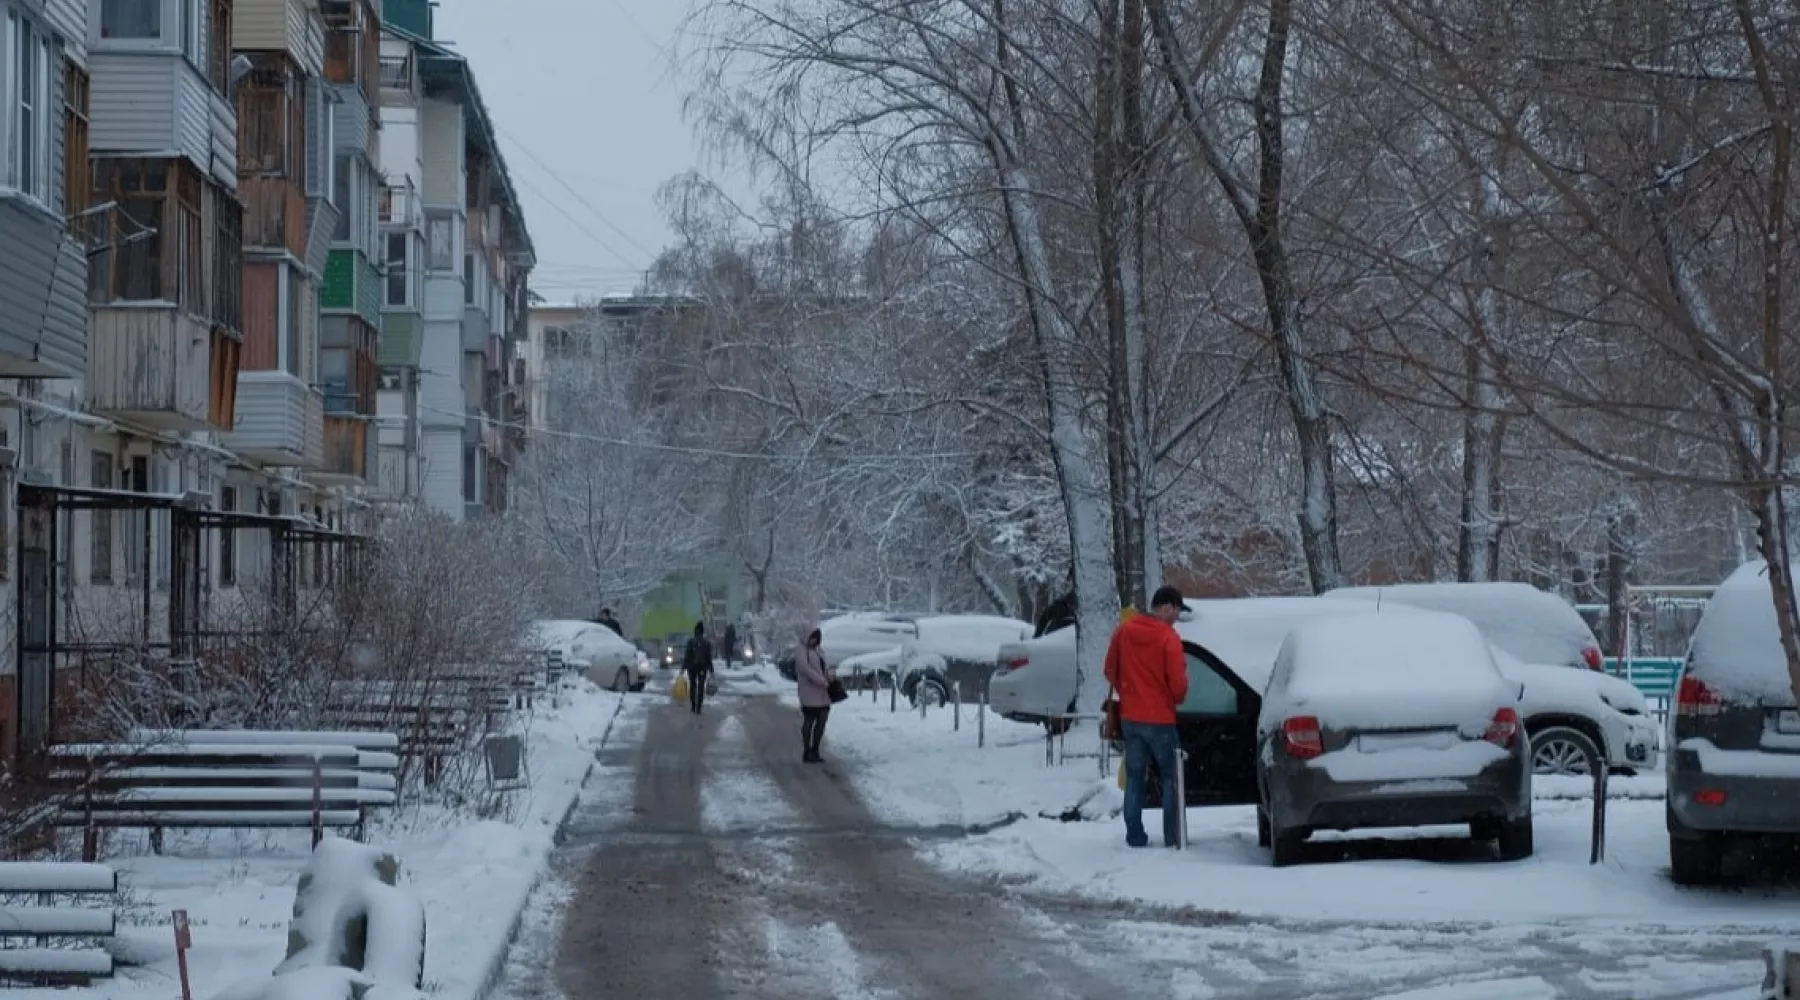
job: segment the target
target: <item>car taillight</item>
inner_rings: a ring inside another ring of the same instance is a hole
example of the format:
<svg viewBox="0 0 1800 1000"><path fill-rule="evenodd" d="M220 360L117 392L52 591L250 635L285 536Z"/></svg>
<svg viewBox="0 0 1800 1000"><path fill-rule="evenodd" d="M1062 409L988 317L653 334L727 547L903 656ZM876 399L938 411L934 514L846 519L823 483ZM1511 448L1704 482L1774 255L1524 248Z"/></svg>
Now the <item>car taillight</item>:
<svg viewBox="0 0 1800 1000"><path fill-rule="evenodd" d="M1484 740L1506 749L1511 749L1516 745L1520 727L1519 719L1516 709L1509 707L1498 709L1484 735Z"/></svg>
<svg viewBox="0 0 1800 1000"><path fill-rule="evenodd" d="M1716 693L1700 680L1691 676L1683 676L1677 689L1676 714L1683 717L1717 716L1723 709L1723 701Z"/></svg>
<svg viewBox="0 0 1800 1000"><path fill-rule="evenodd" d="M1590 646L1583 649L1582 658L1589 669L1596 671L1603 671L1605 665L1603 655L1597 647Z"/></svg>
<svg viewBox="0 0 1800 1000"><path fill-rule="evenodd" d="M1291 756L1301 759L1311 759L1321 756L1324 751L1319 721L1315 716L1290 717L1283 722L1283 734L1287 751Z"/></svg>
<svg viewBox="0 0 1800 1000"><path fill-rule="evenodd" d="M1004 666L1009 670L1017 670L1029 665L1030 661L1027 656L1015 656L1004 661Z"/></svg>

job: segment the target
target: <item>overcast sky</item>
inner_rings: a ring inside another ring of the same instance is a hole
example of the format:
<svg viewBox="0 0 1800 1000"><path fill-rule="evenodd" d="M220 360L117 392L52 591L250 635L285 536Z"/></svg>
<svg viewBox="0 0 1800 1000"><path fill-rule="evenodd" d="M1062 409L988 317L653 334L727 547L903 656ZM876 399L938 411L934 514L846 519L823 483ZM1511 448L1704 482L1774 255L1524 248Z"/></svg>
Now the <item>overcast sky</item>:
<svg viewBox="0 0 1800 1000"><path fill-rule="evenodd" d="M442 0L434 26L438 40L449 43L469 59L500 135L501 148L522 199L539 260L531 287L553 301L632 290L645 267L669 237L653 201L657 188L671 177L699 164L700 149L681 113L683 83L672 60L677 34L690 0Z"/></svg>

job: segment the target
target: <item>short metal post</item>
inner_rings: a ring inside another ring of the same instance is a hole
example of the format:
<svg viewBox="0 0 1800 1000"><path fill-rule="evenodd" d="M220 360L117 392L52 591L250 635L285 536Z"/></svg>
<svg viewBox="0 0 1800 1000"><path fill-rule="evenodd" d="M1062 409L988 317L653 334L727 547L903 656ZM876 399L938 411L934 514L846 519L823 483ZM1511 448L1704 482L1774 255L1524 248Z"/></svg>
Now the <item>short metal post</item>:
<svg viewBox="0 0 1800 1000"><path fill-rule="evenodd" d="M978 742L978 748L985 748L985 722L989 701L989 690L988 685L984 684L982 689L980 706L977 718Z"/></svg>
<svg viewBox="0 0 1800 1000"><path fill-rule="evenodd" d="M1111 751L1111 742L1104 737L1104 726L1100 727L1099 752L1097 756L1099 760L1098 773L1101 779L1108 777L1111 769L1110 755Z"/></svg>
<svg viewBox="0 0 1800 1000"><path fill-rule="evenodd" d="M1188 757L1186 749L1177 748L1176 755L1174 808L1178 809L1177 848L1186 851L1188 844L1188 835L1185 802L1185 767ZM1165 794L1164 808L1168 809L1170 805Z"/></svg>
<svg viewBox="0 0 1800 1000"><path fill-rule="evenodd" d="M1593 794L1594 798L1591 838L1590 864L1599 864L1605 857L1605 847L1608 774L1607 763L1599 752L1587 756L1594 782Z"/></svg>
<svg viewBox="0 0 1800 1000"><path fill-rule="evenodd" d="M953 731L960 731L960 707L961 703L960 682L953 682L951 689L953 720Z"/></svg>
<svg viewBox="0 0 1800 1000"><path fill-rule="evenodd" d="M924 682L920 681L915 687L913 696L917 704L921 720L926 718L928 703Z"/></svg>
<svg viewBox="0 0 1800 1000"><path fill-rule="evenodd" d="M1045 735L1045 759L1046 767L1054 766L1054 744L1055 736L1047 727Z"/></svg>
<svg viewBox="0 0 1800 1000"><path fill-rule="evenodd" d="M898 675L890 677L890 713L897 712Z"/></svg>

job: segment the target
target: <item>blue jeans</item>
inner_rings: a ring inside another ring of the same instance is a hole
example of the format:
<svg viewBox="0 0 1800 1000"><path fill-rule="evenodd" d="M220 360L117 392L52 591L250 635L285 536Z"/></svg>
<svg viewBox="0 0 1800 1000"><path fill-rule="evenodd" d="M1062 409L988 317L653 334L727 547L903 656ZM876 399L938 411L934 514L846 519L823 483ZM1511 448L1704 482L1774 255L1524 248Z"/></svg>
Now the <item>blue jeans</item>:
<svg viewBox="0 0 1800 1000"><path fill-rule="evenodd" d="M1126 785L1124 799L1124 816L1128 847L1146 847L1149 841L1142 818L1146 795L1148 765L1154 757L1159 775L1163 807L1163 835L1165 847L1177 846L1179 823L1185 804L1177 800L1175 784L1179 739L1176 726L1169 724L1153 724L1124 721L1122 725L1125 749Z"/></svg>

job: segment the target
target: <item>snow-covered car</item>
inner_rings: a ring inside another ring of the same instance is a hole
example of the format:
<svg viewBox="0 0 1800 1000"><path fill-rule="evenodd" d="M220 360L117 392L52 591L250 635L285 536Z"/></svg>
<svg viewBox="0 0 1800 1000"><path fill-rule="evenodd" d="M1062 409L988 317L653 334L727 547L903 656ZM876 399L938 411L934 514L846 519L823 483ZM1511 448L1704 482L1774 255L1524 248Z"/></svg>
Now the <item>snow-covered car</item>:
<svg viewBox="0 0 1800 1000"><path fill-rule="evenodd" d="M856 675L875 678L885 685L898 676L901 693L914 703L921 698L938 705L946 702L954 691L960 691L963 701L978 702L982 686L995 669L1003 646L1031 635L1030 623L997 615L921 615L904 621L905 629L878 632L863 624L852 636L872 646L876 636L889 637L887 645L841 658L834 664L840 676L848 681ZM834 640L822 630L822 647L829 647ZM849 645L839 638L839 649ZM827 663L834 663L828 652ZM896 621L876 624L901 624Z"/></svg>
<svg viewBox="0 0 1800 1000"><path fill-rule="evenodd" d="M1276 867L1295 863L1306 838L1314 831L1468 824L1475 839L1496 840L1502 860L1519 860L1533 853L1530 751L1519 719L1520 684L1501 676L1488 641L1472 622L1459 616L1391 606L1369 615L1328 617L1298 625L1283 639L1257 721L1258 835Z"/></svg>
<svg viewBox="0 0 1800 1000"><path fill-rule="evenodd" d="M1767 564L1758 559L1739 568L1715 592L1698 623L1679 683L1670 724L1666 820L1673 882L1685 885L1711 885L1727 878L1726 857L1739 844L1800 841L1800 710L1781 644Z"/></svg>
<svg viewBox="0 0 1800 1000"><path fill-rule="evenodd" d="M641 691L649 679L650 667L648 658L636 647L605 626L579 620L546 619L534 622L526 637L526 649L536 653L559 652L565 664L583 674L595 683L616 691Z"/></svg>
<svg viewBox="0 0 1800 1000"><path fill-rule="evenodd" d="M1348 588L1328 592L1323 598L1400 605L1457 615L1473 622L1498 652L1497 660L1503 674L1527 685L1521 709L1531 741L1535 773L1553 775L1588 775L1588 753L1596 748L1613 772L1628 773L1657 766L1662 731L1641 691L1623 679L1601 672L1604 662L1592 631L1574 608L1560 598L1521 582L1417 584Z"/></svg>
<svg viewBox="0 0 1800 1000"><path fill-rule="evenodd" d="M989 708L1004 718L1028 724L1041 724L1055 733L1068 727L1064 717L1075 712L1078 693L1076 647L1077 629L1071 625L1038 636L1005 645L996 653L1000 664L989 682Z"/></svg>

